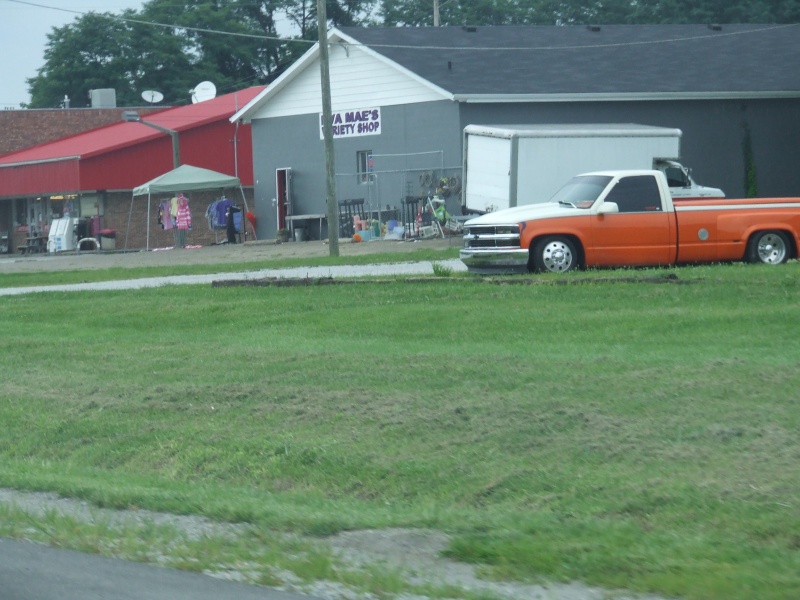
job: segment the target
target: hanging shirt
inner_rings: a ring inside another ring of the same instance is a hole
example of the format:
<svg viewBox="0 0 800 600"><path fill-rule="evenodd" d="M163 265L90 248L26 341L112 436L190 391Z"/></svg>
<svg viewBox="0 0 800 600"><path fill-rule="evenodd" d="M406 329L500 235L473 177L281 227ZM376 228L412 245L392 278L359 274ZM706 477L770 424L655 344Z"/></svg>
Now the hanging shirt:
<svg viewBox="0 0 800 600"><path fill-rule="evenodd" d="M170 214L170 207L171 203L168 199L160 203L159 208L159 217L161 221L162 228L165 230L169 230L173 229L173 220Z"/></svg>
<svg viewBox="0 0 800 600"><path fill-rule="evenodd" d="M226 227L227 223L227 216L228 208L233 205L233 201L223 198L216 203L215 211L216 215L216 221L217 227L222 228Z"/></svg>
<svg viewBox="0 0 800 600"><path fill-rule="evenodd" d="M191 229L191 214L188 200L181 194L175 199L177 204L176 213L176 225L178 229L183 230Z"/></svg>

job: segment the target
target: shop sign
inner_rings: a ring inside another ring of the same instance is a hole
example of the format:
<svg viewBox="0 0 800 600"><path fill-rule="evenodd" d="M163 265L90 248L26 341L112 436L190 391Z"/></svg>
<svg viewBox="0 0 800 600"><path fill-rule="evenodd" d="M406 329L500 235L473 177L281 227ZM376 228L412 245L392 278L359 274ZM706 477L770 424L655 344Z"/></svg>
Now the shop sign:
<svg viewBox="0 0 800 600"><path fill-rule="evenodd" d="M380 108L368 108L364 109L340 111L332 113L332 121L333 137L337 138L356 137L370 135L379 135L381 132L381 115ZM324 139L323 126L323 117L320 113L320 139Z"/></svg>

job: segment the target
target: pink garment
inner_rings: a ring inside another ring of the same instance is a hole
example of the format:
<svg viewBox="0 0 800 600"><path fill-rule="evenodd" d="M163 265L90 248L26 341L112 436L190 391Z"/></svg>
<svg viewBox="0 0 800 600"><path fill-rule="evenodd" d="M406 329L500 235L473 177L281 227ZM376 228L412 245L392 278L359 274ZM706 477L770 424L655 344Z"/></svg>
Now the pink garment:
<svg viewBox="0 0 800 600"><path fill-rule="evenodd" d="M177 229L186 230L191 229L191 214L188 201L183 194L179 194L177 198L177 208L176 225Z"/></svg>

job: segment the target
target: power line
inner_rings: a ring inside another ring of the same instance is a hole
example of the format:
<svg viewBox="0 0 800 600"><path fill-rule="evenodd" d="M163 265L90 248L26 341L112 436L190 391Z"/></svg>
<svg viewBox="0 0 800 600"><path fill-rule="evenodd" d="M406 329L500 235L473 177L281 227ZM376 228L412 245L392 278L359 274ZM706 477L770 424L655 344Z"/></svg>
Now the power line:
<svg viewBox="0 0 800 600"><path fill-rule="evenodd" d="M727 32L715 32L710 34L653 40L599 44L591 44L556 46L450 46L391 44L344 42L353 47L400 49L406 50L443 51L497 52L547 51L612 48L642 46L694 41L706 39L749 35L777 30L800 25L796 23L771 25L745 31ZM106 13L98 15L123 22L133 23L171 29L179 29L196 32L264 40L277 41L284 43L299 43L311 45L318 43L318 40L305 40L301 38L289 38L232 32L203 28L188 27L180 25L160 23L138 19L130 19ZM18 4L82 15L87 13L35 3L24 0L5 0Z"/></svg>
<svg viewBox="0 0 800 600"><path fill-rule="evenodd" d="M207 33L254 39L287 42L299 42L311 45L317 42L296 38L287 38L257 34L251 34L185 26L181 25L160 23L152 21L148 21L137 19L131 19L108 13L94 13L99 16L122 22L139 24L170 29L178 29L202 33ZM30 2L23 0L5 0L17 4L58 11L83 16L90 14L86 12L61 8Z"/></svg>

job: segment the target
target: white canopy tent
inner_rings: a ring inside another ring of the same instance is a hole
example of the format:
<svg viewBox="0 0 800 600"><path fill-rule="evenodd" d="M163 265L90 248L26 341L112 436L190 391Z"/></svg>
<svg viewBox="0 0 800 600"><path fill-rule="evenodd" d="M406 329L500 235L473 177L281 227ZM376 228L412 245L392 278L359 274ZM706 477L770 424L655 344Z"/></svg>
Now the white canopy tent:
<svg viewBox="0 0 800 600"><path fill-rule="evenodd" d="M201 190L221 189L235 187L239 188L244 202L245 210L249 210L244 192L238 177L232 176L206 169L189 165L181 165L175 169L137 187L133 190L125 246L127 250L128 235L135 197L147 195L147 247L149 251L150 233L150 220L151 196L155 194L173 192L185 192Z"/></svg>

